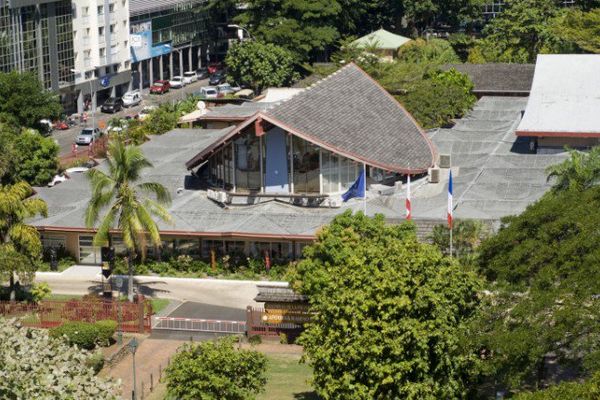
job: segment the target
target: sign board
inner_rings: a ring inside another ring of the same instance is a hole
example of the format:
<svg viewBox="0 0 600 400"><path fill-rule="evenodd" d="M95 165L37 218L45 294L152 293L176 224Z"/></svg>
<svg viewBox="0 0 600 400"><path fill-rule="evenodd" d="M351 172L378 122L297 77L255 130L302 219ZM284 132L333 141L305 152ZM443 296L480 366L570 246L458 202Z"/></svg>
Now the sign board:
<svg viewBox="0 0 600 400"><path fill-rule="evenodd" d="M130 45L131 57L133 62L149 59L152 57L152 21L146 21L130 25Z"/></svg>
<svg viewBox="0 0 600 400"><path fill-rule="evenodd" d="M310 313L308 310L308 306L304 306L296 304L291 304L279 303L274 307L265 308L264 314L262 318L264 323L277 325L278 324L286 324L290 323L295 324L303 324L310 321Z"/></svg>

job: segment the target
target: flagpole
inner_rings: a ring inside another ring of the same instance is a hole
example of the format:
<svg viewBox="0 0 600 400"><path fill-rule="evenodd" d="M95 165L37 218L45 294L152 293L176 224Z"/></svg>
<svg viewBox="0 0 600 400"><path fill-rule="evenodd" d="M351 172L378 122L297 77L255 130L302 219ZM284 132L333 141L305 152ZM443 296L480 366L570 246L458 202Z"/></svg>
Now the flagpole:
<svg viewBox="0 0 600 400"><path fill-rule="evenodd" d="M450 227L450 256L452 259L453 255L453 223Z"/></svg>
<svg viewBox="0 0 600 400"><path fill-rule="evenodd" d="M367 189L366 170L366 163L363 163L363 175L365 188L364 186L363 208L363 210L365 217L367 214L367 204L366 200L367 194Z"/></svg>

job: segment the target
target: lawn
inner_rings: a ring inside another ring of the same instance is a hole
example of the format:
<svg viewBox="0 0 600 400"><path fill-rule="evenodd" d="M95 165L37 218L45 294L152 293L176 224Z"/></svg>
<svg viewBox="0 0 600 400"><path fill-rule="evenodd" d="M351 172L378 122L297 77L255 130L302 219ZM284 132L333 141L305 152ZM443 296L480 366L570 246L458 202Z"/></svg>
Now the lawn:
<svg viewBox="0 0 600 400"><path fill-rule="evenodd" d="M66 301L76 299L80 299L84 296L83 295L71 294L56 294L52 293L44 300L55 301Z"/></svg>
<svg viewBox="0 0 600 400"><path fill-rule="evenodd" d="M267 383L265 392L257 396L257 400L316 400L318 398L311 388L309 381L312 375L311 369L308 365L299 363L300 358L300 354L268 354L268 360Z"/></svg>
<svg viewBox="0 0 600 400"><path fill-rule="evenodd" d="M151 301L152 309L155 314L163 310L170 302L171 301L167 299L157 298L152 298Z"/></svg>

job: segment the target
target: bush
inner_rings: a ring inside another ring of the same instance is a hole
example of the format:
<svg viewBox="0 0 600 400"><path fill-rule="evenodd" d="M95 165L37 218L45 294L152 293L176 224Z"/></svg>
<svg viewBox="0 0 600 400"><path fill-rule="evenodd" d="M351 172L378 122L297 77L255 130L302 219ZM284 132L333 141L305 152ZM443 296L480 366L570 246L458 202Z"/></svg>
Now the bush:
<svg viewBox="0 0 600 400"><path fill-rule="evenodd" d="M262 337L259 335L253 335L248 338L248 342L252 345L258 345L262 343Z"/></svg>
<svg viewBox="0 0 600 400"><path fill-rule="evenodd" d="M461 61L455 52L452 46L448 41L441 39L434 38L429 40L417 39L409 42L401 47L398 53L398 59L401 61L411 63L435 63L439 64L452 63L457 63Z"/></svg>
<svg viewBox="0 0 600 400"><path fill-rule="evenodd" d="M89 350L94 348L98 345L102 346L106 346L110 344L110 340L114 335L117 325L115 321L104 320L95 323L81 322L67 322L58 327L50 329L50 335L55 338L64 338L69 345L76 345L80 348Z"/></svg>
<svg viewBox="0 0 600 400"><path fill-rule="evenodd" d="M103 354L99 351L90 355L88 359L87 359L85 363L86 367L91 368L93 369L94 373L94 375L97 375L102 369L104 365L105 360Z"/></svg>
<svg viewBox="0 0 600 400"><path fill-rule="evenodd" d="M117 322L112 320L102 320L95 323L96 327L98 330L98 338L97 343L102 346L106 346L110 345L110 343L114 335L117 328Z"/></svg>
<svg viewBox="0 0 600 400"><path fill-rule="evenodd" d="M30 292L32 297L32 301L37 303L43 300L51 294L51 290L48 284L44 282L40 283L34 283L31 287Z"/></svg>
<svg viewBox="0 0 600 400"><path fill-rule="evenodd" d="M233 338L227 338L212 342L205 342L195 345L187 344L176 355L167 369L165 375L168 393L172 397L182 400L193 399L211 400L212 399L224 400L253 399L255 394L262 391L266 383L266 374L267 360L265 355L253 350L235 350Z"/></svg>

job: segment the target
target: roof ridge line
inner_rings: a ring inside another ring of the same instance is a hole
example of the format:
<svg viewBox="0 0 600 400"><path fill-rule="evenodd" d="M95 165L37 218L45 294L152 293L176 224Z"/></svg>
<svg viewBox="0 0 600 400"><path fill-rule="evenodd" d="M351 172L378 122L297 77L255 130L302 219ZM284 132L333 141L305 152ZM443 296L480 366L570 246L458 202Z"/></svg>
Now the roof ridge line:
<svg viewBox="0 0 600 400"><path fill-rule="evenodd" d="M345 69L349 68L352 64L357 65L353 62L350 62L340 67L333 72L307 87L304 89L307 91L323 83L332 77L336 75ZM301 93L304 91L300 92ZM294 97L296 96L291 96Z"/></svg>

